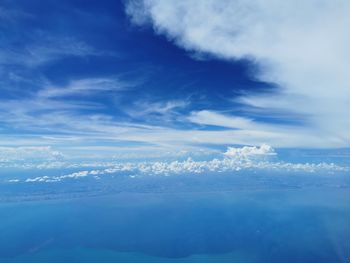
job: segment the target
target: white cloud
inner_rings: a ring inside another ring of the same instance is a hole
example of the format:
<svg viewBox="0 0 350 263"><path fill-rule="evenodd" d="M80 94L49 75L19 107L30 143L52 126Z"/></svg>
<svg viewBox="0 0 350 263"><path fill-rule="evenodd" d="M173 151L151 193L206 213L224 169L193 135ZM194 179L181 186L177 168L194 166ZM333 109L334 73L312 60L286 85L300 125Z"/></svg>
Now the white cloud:
<svg viewBox="0 0 350 263"><path fill-rule="evenodd" d="M41 176L33 178L28 178L24 181L28 183L37 182L58 182L68 178L69 179L77 179L83 177L85 177L89 175L89 171L78 171L80 172L75 172L70 174L59 176ZM16 181L10 180L8 182L14 182ZM17 181L18 182L19 182L18 178Z"/></svg>
<svg viewBox="0 0 350 263"><path fill-rule="evenodd" d="M103 93L104 96L109 96L113 93L116 97L121 92L134 86L134 82L125 81L117 77L91 78L73 80L65 86L55 86L47 82L41 83L42 87L38 91L30 93L26 98L16 99L0 99L0 124L18 129L30 130L30 134L40 132L40 136L44 132L53 135L61 132L66 134L87 133L92 131L96 133L107 132L117 127L112 122L113 116L96 112L107 107L102 103L80 98ZM94 112L88 111L83 115L80 110L94 110ZM66 96L70 96L74 98L67 100ZM124 130L120 127L119 131Z"/></svg>
<svg viewBox="0 0 350 263"><path fill-rule="evenodd" d="M102 175L125 173L132 177L141 176L149 176L156 175L165 176L181 174L197 174L214 173L233 172L242 170L255 171L274 171L286 173L289 172L294 172L312 173L317 172L324 173L349 172L349 167L342 166L331 163L294 163L269 160L261 157L273 156L277 155L273 148L266 144L264 144L259 147L249 146L245 146L240 148L228 147L224 154L224 158L219 159L217 158L207 161L194 161L191 157L183 161L177 161L162 162L158 161L154 162L135 162L119 163L113 162L105 163L90 163L70 165L64 165L64 168L97 167L100 169L85 170L59 176L44 176L32 178L28 178L23 181L28 182L58 182L67 179L76 179L89 176L93 176L96 179L102 179ZM10 182L21 182L17 178Z"/></svg>
<svg viewBox="0 0 350 263"><path fill-rule="evenodd" d="M266 144L262 144L260 147L252 146L245 146L241 148L229 147L228 148L224 155L228 157L235 158L248 158L258 156L267 156L276 155L275 151L271 146Z"/></svg>
<svg viewBox="0 0 350 263"><path fill-rule="evenodd" d="M91 78L75 80L70 82L68 86L62 87L55 87L49 86L40 90L37 95L40 98L57 98L66 96L79 95L79 96L84 95L98 94L99 92L118 91L122 91L127 89L133 86L131 83L127 83L122 81L117 78L113 78Z"/></svg>
<svg viewBox="0 0 350 263"><path fill-rule="evenodd" d="M56 161L64 159L64 155L60 152L51 148L50 146L33 146L29 147L0 147L0 163L14 162L21 161L38 161L42 160L51 161Z"/></svg>
<svg viewBox="0 0 350 263"><path fill-rule="evenodd" d="M21 181L18 179L11 179L6 182L8 182L13 183L17 183Z"/></svg>
<svg viewBox="0 0 350 263"><path fill-rule="evenodd" d="M153 102L151 101L140 100L131 105L124 110L129 116L139 118L139 117L150 118L150 115L152 120L170 121L179 115L178 111L187 107L190 103L186 100L180 100L158 101Z"/></svg>
<svg viewBox="0 0 350 263"><path fill-rule="evenodd" d="M350 119L348 115L350 108L350 81L348 71L350 67L350 54L348 50L350 43L350 32L348 28L350 21L350 2L345 0L324 1L316 0L305 1L301 0L292 1L262 0L245 1L187 0L172 1L154 0L128 1L126 10L134 23L139 24L151 23L158 34L163 34L180 46L191 51L209 53L224 59L234 59L249 58L261 64L261 71L256 77L266 81L275 82L281 86L281 92L274 96L250 96L242 97L240 102L256 107L261 110L284 111L301 115L307 122L309 128L314 131L321 140L319 145L338 147L350 146ZM308 139L304 139L301 132L299 139L307 143Z"/></svg>
<svg viewBox="0 0 350 263"><path fill-rule="evenodd" d="M0 65L6 66L10 66L14 65L32 68L42 65L49 62L71 56L76 57L98 56L103 54L92 47L81 41L70 37L66 37L54 38L42 32L40 32L33 36L41 41L34 40L26 45L25 47L20 49L10 48L4 48L0 50Z"/></svg>
<svg viewBox="0 0 350 263"><path fill-rule="evenodd" d="M238 129L244 129L251 128L253 125L252 120L247 118L239 117L235 117L227 116L222 114L207 110L203 110L196 112L192 112L188 119L190 121L194 123L206 125L211 125L224 127Z"/></svg>
<svg viewBox="0 0 350 263"><path fill-rule="evenodd" d="M77 179L89 176L92 176L96 179L102 179L103 175L114 174L126 174L133 178L140 176L160 176L183 175L215 173L222 173L226 172L231 173L244 170L251 171L270 171L288 173L327 173L348 172L350 168L330 163L301 163L279 162L258 161L249 158L241 159L229 157L231 158L217 159L213 159L209 161L195 161L190 158L184 161L160 162L145 162L123 163L114 163L109 167L104 169L98 170L95 169L90 171L86 170L60 176L43 176L25 179L24 182L59 182L68 179ZM18 179L14 179L12 180L7 180L7 182L22 182Z"/></svg>
<svg viewBox="0 0 350 263"><path fill-rule="evenodd" d="M232 116L209 110L203 110L198 112L192 112L187 120L193 123L201 125L212 125L225 128L230 128L230 130L226 129L225 131L208 131L204 134L202 134L203 140L207 140L208 143L229 144L250 144L257 145L265 143L271 144L277 147L302 147L325 148L335 146L331 140L326 140L321 136L321 132L318 132L319 136L315 137L314 135L315 131L309 127L296 126L292 124L284 124L259 122L251 118Z"/></svg>

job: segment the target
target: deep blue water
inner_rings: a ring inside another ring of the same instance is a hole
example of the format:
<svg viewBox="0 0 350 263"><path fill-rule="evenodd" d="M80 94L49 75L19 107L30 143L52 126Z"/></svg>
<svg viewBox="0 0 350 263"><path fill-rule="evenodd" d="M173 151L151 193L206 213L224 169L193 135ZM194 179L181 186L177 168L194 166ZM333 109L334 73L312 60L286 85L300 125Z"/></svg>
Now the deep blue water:
<svg viewBox="0 0 350 263"><path fill-rule="evenodd" d="M27 262L182 262L350 262L350 190L346 188L338 188L321 186L312 188L239 189L227 191L175 192L144 193L130 192L109 193L104 195L58 198L53 200L35 199L28 201L14 200L0 202L0 263Z"/></svg>

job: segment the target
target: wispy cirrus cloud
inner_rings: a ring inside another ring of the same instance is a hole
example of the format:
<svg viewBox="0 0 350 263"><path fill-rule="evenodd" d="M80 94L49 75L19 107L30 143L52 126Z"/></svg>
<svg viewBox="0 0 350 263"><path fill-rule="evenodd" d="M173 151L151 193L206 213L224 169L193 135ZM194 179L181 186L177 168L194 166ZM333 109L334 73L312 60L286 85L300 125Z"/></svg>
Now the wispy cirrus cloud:
<svg viewBox="0 0 350 263"><path fill-rule="evenodd" d="M30 18L33 16L29 13L25 12L21 10L15 9L6 8L6 7L0 5L0 21L2 20L3 22L8 23L15 23L15 22L24 18Z"/></svg>
<svg viewBox="0 0 350 263"><path fill-rule="evenodd" d="M212 111L207 110L204 110L200 111L192 112L188 118L189 121L198 124L206 125L210 125L229 128L238 129L250 129L252 128L254 124L252 119L248 118L241 117L229 116Z"/></svg>
<svg viewBox="0 0 350 263"><path fill-rule="evenodd" d="M40 89L36 97L43 98L59 98L76 95L81 96L91 95L95 94L104 93L104 95L109 92L118 92L132 88L134 84L123 81L116 77L108 77L104 78L91 78L74 80L70 82L67 86L61 87L50 86Z"/></svg>
<svg viewBox="0 0 350 263"><path fill-rule="evenodd" d="M152 114L165 115L172 113L177 109L182 109L189 105L189 101L183 100L174 100L170 101L151 102L147 101L136 101L134 106L133 104L133 108L128 110L128 113L132 116L143 116Z"/></svg>
<svg viewBox="0 0 350 263"><path fill-rule="evenodd" d="M116 77L108 78L96 78L75 80L63 86L55 86L46 82L41 83L42 87L37 91L31 91L27 96L20 98L4 98L0 100L1 118L0 122L3 126L7 126L12 129L27 130L26 135L42 133L53 134L86 134L90 132L99 133L105 131L107 134L109 129L112 129L113 116L102 112L107 108L103 103L94 101L95 96L116 96L120 92L133 87L133 84L124 81Z"/></svg>
<svg viewBox="0 0 350 263"><path fill-rule="evenodd" d="M0 52L0 65L5 66L15 65L33 68L49 62L71 56L76 57L84 57L88 56L101 55L101 53L97 51L92 47L83 42L72 37L56 37L48 36L46 33L40 32L36 34L36 39L22 47L16 48L12 47L2 48Z"/></svg>

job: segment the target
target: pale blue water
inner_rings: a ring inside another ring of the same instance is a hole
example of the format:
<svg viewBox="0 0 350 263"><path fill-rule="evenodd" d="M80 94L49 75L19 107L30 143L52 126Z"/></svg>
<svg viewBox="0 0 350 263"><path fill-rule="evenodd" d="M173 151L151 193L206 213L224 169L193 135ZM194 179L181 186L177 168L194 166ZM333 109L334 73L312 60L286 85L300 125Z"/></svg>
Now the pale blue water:
<svg viewBox="0 0 350 263"><path fill-rule="evenodd" d="M287 262L350 262L350 180L348 175L311 175L295 174L291 175L271 174L220 174L207 175L131 178L127 176L114 177L97 180L86 178L55 183L0 183L0 263L83 262L224 262Z"/></svg>
<svg viewBox="0 0 350 263"><path fill-rule="evenodd" d="M328 188L313 188L315 189L241 190L222 192L150 193L121 193L102 196L67 199L9 202L1 202L0 207L0 263L28 262L154 262L345 262L350 262L350 189Z"/></svg>

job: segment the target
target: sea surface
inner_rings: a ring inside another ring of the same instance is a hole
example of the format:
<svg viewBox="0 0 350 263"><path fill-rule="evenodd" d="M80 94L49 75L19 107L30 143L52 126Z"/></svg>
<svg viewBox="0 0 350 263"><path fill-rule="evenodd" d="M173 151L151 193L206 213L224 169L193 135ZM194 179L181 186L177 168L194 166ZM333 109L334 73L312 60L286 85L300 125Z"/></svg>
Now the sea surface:
<svg viewBox="0 0 350 263"><path fill-rule="evenodd" d="M89 182L80 194L56 190L54 184L43 184L39 192L35 191L35 184L25 191L21 188L15 191L26 192L25 197L9 198L9 193L0 202L0 263L83 262L148 262L152 263L171 262L223 262L270 262L323 262L327 263L350 262L350 189L343 185L338 186L317 185L305 187L268 186L244 187L242 183L234 187L200 187L201 191L194 187L176 188L184 191L175 191L157 186L146 192L139 187L129 191L97 191L88 196ZM56 192L55 198L49 198L49 191ZM157 181L153 181L147 185L148 189ZM167 183L172 186L173 180ZM197 183L192 180L191 184Z"/></svg>

